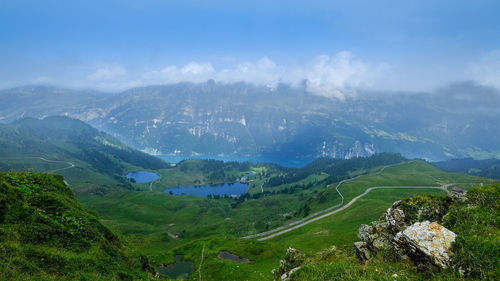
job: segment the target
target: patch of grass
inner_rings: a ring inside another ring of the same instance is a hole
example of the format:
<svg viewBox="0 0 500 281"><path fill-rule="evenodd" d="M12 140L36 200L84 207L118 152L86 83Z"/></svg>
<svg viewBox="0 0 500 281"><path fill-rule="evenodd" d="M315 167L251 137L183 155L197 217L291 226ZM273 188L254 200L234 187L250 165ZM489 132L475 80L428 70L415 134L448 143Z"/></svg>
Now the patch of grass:
<svg viewBox="0 0 500 281"><path fill-rule="evenodd" d="M453 202L450 197L436 196L425 194L403 199L401 202L400 206L404 213L408 224L412 224L416 222L426 221L425 220L441 222L442 217L447 213L450 206Z"/></svg>
<svg viewBox="0 0 500 281"><path fill-rule="evenodd" d="M450 211L443 219L443 225L458 234L452 249L454 253L453 259L457 266L456 270L463 269L467 276L484 280L499 280L500 274L500 185L492 185L477 188L469 191L467 195L468 199L466 202L457 202L450 207Z"/></svg>

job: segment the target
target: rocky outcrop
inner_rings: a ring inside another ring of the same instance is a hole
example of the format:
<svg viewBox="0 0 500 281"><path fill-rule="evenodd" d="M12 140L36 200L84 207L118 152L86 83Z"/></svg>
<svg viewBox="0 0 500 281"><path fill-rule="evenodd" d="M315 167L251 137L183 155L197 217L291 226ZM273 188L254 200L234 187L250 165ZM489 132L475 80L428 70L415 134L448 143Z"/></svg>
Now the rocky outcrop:
<svg viewBox="0 0 500 281"><path fill-rule="evenodd" d="M379 221L375 221L370 225L363 224L358 230L358 238L362 240L362 242L356 242L355 245L357 255L361 263L365 262L373 254L369 253L377 250L388 249L392 247L392 241L396 233L404 229L406 226L405 216L403 210L400 209L400 201L397 201L381 216Z"/></svg>
<svg viewBox="0 0 500 281"><path fill-rule="evenodd" d="M404 230L396 234L393 240L395 249L415 261L424 263L429 262L442 268L447 268L450 264L451 245L455 240L456 234L435 222L424 221L415 223Z"/></svg>
<svg viewBox="0 0 500 281"><path fill-rule="evenodd" d="M354 244L356 251L356 255L361 264L365 262L370 259L371 255L371 250L369 249L369 245L367 242L361 241L357 241L359 242L355 242Z"/></svg>
<svg viewBox="0 0 500 281"><path fill-rule="evenodd" d="M448 192L448 196L454 200L462 201L463 202L467 200L466 194L467 196L467 191L463 189L457 187L453 187L449 193Z"/></svg>
<svg viewBox="0 0 500 281"><path fill-rule="evenodd" d="M407 226L406 224L404 211L400 208L401 202L401 200L394 202L393 204L386 212L381 218L381 220L386 221L389 225L389 226L393 233L396 233L402 230Z"/></svg>
<svg viewBox="0 0 500 281"><path fill-rule="evenodd" d="M275 280L281 280L283 281L292 279L294 273L300 269L300 265L304 262L305 258L304 254L294 248L288 248L284 259L280 261L280 266L277 270L273 270L273 274L275 275Z"/></svg>
<svg viewBox="0 0 500 281"><path fill-rule="evenodd" d="M358 237L361 241L354 243L356 254L361 264L370 259L377 251L384 250L394 251L401 259L409 259L421 265L436 266L443 268L450 267L451 245L455 240L455 234L441 225L437 222L423 221L409 225L409 221L405 213L401 207L401 201L397 201L381 216L379 221L374 221L369 225L363 224L358 230Z"/></svg>

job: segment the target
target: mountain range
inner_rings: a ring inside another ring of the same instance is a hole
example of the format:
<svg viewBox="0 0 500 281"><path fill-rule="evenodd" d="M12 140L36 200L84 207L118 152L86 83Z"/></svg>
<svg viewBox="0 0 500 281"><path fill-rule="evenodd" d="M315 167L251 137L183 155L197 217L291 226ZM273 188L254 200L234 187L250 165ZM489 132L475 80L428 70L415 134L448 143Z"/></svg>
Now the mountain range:
<svg viewBox="0 0 500 281"><path fill-rule="evenodd" d="M404 93L358 92L348 95L344 100L309 94L305 87L297 87L281 84L274 88L243 83L223 84L211 80L204 83L184 83L136 88L113 94L94 91L73 90L46 86L26 86L0 91L0 98L3 102L0 106L0 122L9 122L22 117L43 117L51 115L63 115L82 120L112 135L130 146L152 154L190 156L196 155L219 156L242 156L263 157L270 156L293 159L310 159L320 157L349 158L370 155L380 152L398 152L409 158L423 158L429 160L445 160L455 158L471 157L481 159L499 157L500 125L500 90L493 88L480 86L470 82L462 82L439 89L432 93Z"/></svg>

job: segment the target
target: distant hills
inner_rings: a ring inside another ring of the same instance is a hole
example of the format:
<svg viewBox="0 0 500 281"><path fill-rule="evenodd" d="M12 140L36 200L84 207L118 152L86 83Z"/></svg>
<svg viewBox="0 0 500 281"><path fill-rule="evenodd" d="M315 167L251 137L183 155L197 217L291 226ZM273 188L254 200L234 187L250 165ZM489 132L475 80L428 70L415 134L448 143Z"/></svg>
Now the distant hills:
<svg viewBox="0 0 500 281"><path fill-rule="evenodd" d="M214 155L267 156L298 159L324 157L347 158L371 155L378 152L398 152L409 158L421 158L436 160L470 157L483 159L500 157L500 127L500 94L497 89L479 86L469 82L458 83L431 93L408 94L364 93L349 96L343 101L309 94L304 88L280 85L275 89L243 83L225 84L209 81L201 84L184 83L162 86L154 86L131 89L117 94L109 94L92 91L79 91L39 86L23 87L0 91L0 99L7 102L0 104L0 122L9 122L22 117L43 117L49 115L65 115L82 120L134 147L153 154L176 155Z"/></svg>
<svg viewBox="0 0 500 281"><path fill-rule="evenodd" d="M116 139L102 132L79 120L58 116L54 117L47 117L41 120L33 118L26 118L7 124L0 124L0 171L7 171L12 168L18 170L27 167L46 172L57 171L65 176L72 185L83 186L83 183L94 183L99 186L114 185L127 185L123 174L129 169L159 169L169 167L167 163L160 159L128 147Z"/></svg>
<svg viewBox="0 0 500 281"><path fill-rule="evenodd" d="M484 177L491 178L500 179L500 159L493 159L475 160L471 158L466 158L464 159L455 159L444 161L432 163L434 165L443 170L451 172L463 173L471 175Z"/></svg>

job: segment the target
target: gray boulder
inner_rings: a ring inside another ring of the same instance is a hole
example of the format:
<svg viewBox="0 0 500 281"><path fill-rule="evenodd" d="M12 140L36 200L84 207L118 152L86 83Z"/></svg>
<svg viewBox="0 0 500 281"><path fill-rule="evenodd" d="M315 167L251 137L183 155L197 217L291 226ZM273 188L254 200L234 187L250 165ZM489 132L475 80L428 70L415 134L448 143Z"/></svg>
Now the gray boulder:
<svg viewBox="0 0 500 281"><path fill-rule="evenodd" d="M467 196L467 191L463 189L457 187L453 187L451 191L448 194L448 196L454 200L461 201L466 201L467 199L466 194Z"/></svg>
<svg viewBox="0 0 500 281"><path fill-rule="evenodd" d="M430 263L440 267L445 268L449 266L451 261L450 257L452 244L455 240L456 234L435 222L424 221L415 223L397 234L394 238L394 248L400 253L402 257L407 256L414 261L424 263Z"/></svg>

